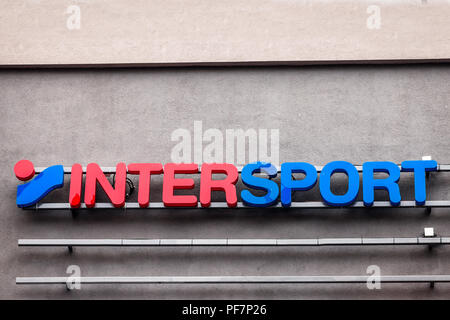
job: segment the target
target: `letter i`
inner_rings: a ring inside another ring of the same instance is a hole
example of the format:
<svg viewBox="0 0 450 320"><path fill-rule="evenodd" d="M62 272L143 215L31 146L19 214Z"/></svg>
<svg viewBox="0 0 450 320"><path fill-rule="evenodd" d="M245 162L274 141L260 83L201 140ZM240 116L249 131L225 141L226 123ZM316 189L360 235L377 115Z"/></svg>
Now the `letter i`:
<svg viewBox="0 0 450 320"><path fill-rule="evenodd" d="M81 199L81 190L82 184L83 170L81 165L79 164L75 164L72 166L71 173L70 189L69 196L69 202L71 207L74 208L78 208L80 207Z"/></svg>

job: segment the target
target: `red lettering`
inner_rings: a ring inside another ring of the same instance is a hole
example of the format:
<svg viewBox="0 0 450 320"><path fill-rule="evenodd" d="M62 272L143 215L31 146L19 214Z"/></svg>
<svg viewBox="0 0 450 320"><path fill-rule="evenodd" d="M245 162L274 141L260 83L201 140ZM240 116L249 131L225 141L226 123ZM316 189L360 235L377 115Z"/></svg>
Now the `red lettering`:
<svg viewBox="0 0 450 320"><path fill-rule="evenodd" d="M209 207L211 204L211 191L224 191L225 193L227 205L230 207L236 207L237 203L236 187L235 185L238 179L239 174L237 169L234 165L230 164L203 164L201 168L200 200L202 207ZM221 180L213 180L211 175L215 173L220 173L228 175L225 179Z"/></svg>
<svg viewBox="0 0 450 320"><path fill-rule="evenodd" d="M85 193L84 200L88 208L91 208L95 206L96 190L96 182L98 181L105 192L111 201L114 207L123 207L125 202L126 180L126 167L125 163L118 163L116 167L115 188L113 188L99 166L95 163L91 163L87 165L85 188Z"/></svg>
<svg viewBox="0 0 450 320"><path fill-rule="evenodd" d="M179 195L175 196L173 193L174 190L179 189L192 189L194 186L194 179L176 179L174 174L189 174L198 173L198 164L181 164L169 163L164 166L163 193L163 202L165 206L170 207L181 207L185 206L190 207L196 207L198 203L197 197L194 195Z"/></svg>
<svg viewBox="0 0 450 320"><path fill-rule="evenodd" d="M128 172L131 174L139 174L139 181L138 202L140 207L145 208L149 205L150 186L151 174L159 174L163 173L163 168L161 164L155 163L133 163L128 165Z"/></svg>
<svg viewBox="0 0 450 320"><path fill-rule="evenodd" d="M71 207L74 208L79 208L80 206L81 200L81 196L82 182L83 172L81 164L75 164L72 166L71 173L70 185L69 198L69 202Z"/></svg>

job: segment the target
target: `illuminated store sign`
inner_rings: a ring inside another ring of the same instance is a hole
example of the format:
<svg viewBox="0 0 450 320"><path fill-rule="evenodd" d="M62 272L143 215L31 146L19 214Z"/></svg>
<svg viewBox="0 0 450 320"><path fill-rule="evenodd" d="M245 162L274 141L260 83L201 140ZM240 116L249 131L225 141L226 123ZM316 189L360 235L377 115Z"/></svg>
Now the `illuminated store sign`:
<svg viewBox="0 0 450 320"><path fill-rule="evenodd" d="M149 207L150 191L150 175L163 175L163 184L162 199L165 207L197 207L199 201L202 207L209 207L211 203L211 195L213 191L225 192L227 207L237 207L237 193L236 186L239 176L239 172L236 166L226 163L204 163L199 171L199 164L183 164L168 163L164 165L157 163L134 163L130 164L118 163L116 167L114 187L109 181L99 165L95 163L89 163L85 171L84 202L87 208L95 208L97 183L102 187L114 207L119 208L125 206L127 174L139 175L138 200L140 208ZM357 168L347 161L333 161L324 166L320 172L311 164L303 162L286 162L281 165L280 176L280 185L272 179L278 175L277 169L269 163L259 162L248 164L242 168L240 176L243 183L249 188L241 191L240 196L245 206L254 207L265 207L272 206L280 202L283 207L291 206L292 192L309 190L315 186L320 176L319 187L321 196L325 205L339 207L350 206L355 202L360 189L360 177ZM415 203L419 206L426 203L426 173L437 170L437 162L433 160L414 160L412 161L403 161L400 166L392 162L365 162L362 166L362 190L364 206L369 207L374 203L374 190L379 189L386 190L392 206L399 206L401 199L399 186L400 172L414 172ZM45 169L31 181L18 186L16 203L18 207L28 207L37 203L51 191L64 186L64 166L55 165ZM69 201L71 208L79 208L82 200L81 194L83 185L83 167L79 164L73 164L70 173L70 182ZM22 160L16 163L14 170L17 178L26 182L34 177L35 171L33 164L27 160ZM348 187L346 193L341 195L334 194L331 189L331 178L334 173L344 173L348 178ZM184 189L194 189L195 181L189 178L176 178L177 174L197 174L200 173L200 195L198 200L197 195L175 195L173 190ZM266 192L263 196L253 195L252 189L262 190ZM303 173L305 178L299 180L293 178L293 173ZM213 174L225 174L225 179L213 179ZM373 175L377 172L387 173L385 177L377 178ZM254 175L263 172L266 176Z"/></svg>

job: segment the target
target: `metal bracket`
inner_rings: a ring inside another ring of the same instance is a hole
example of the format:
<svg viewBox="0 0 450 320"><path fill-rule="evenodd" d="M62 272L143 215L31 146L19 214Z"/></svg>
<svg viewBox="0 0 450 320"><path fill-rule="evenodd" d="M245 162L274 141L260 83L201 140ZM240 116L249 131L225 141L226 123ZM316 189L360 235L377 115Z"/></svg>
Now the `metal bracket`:
<svg viewBox="0 0 450 320"><path fill-rule="evenodd" d="M427 200L430 198L429 195L431 193L430 186L431 177L431 173L432 172L428 171L426 173L426 180ZM428 207L427 205L426 210L427 215L431 215L432 209L429 205ZM422 156L422 160L432 160L432 156Z"/></svg>
<svg viewBox="0 0 450 320"><path fill-rule="evenodd" d="M372 208L420 208L422 211L424 207L434 208L436 207L443 208L450 208L450 200L427 200L425 206L418 206L414 200L403 200L398 206L394 206L388 201L374 201ZM330 209L347 208L351 209L356 208L367 208L362 201L357 201L350 206L342 207L335 207L326 205L323 201L307 201L295 202L294 200L289 208L318 209ZM151 202L147 208L141 208L138 202L126 202L127 210L134 209L138 209L142 210L149 209L180 209L186 207L166 207L163 202ZM65 203L43 203L39 204L39 210L71 210L70 203ZM109 202L97 202L94 208L97 209L124 209L122 208L117 208ZM230 209L226 202L212 202L209 208L212 209ZM247 206L243 202L238 202L237 206L232 209L255 209L255 207ZM81 203L80 207L76 209L79 211L89 209L85 203ZM284 208L280 202L274 205L266 208ZM22 208L25 210L34 209L35 206ZM201 209L200 203L196 208Z"/></svg>
<svg viewBox="0 0 450 320"><path fill-rule="evenodd" d="M80 277L79 282L85 284L207 284L234 284L238 283L243 284L256 284L260 283L271 284L326 284L335 283L354 284L358 283L367 284L367 276L358 276L111 276L89 277ZM436 282L445 283L450 283L450 275L390 275L388 276L381 276L379 281L382 283L428 283L430 288L434 288ZM68 290L72 290L67 283L67 277L16 277L16 284L20 285L65 284Z"/></svg>
<svg viewBox="0 0 450 320"><path fill-rule="evenodd" d="M425 229L424 227L423 237L421 241L425 242L423 243L428 243L428 250L431 251L432 251L433 247L438 244L442 244L442 237L437 237L437 235L435 233L434 228L430 227L426 227Z"/></svg>
<svg viewBox="0 0 450 320"><path fill-rule="evenodd" d="M66 282L66 290L70 292L71 290L72 292L72 289L69 284L70 283Z"/></svg>
<svg viewBox="0 0 450 320"><path fill-rule="evenodd" d="M77 218L79 214L79 211L77 209L73 208L70 209L71 213L73 219Z"/></svg>
<svg viewBox="0 0 450 320"><path fill-rule="evenodd" d="M423 236L421 237L397 237L375 238L356 237L354 238L305 238L291 239L287 238L259 239L18 239L18 246L29 246L34 247L38 246L45 247L66 247L74 249L74 247L136 247L175 246L179 247L194 246L215 246L219 247L230 246L264 246L269 247L296 246L300 247L311 246L363 246L386 245L427 246L450 245L450 237L440 237Z"/></svg>

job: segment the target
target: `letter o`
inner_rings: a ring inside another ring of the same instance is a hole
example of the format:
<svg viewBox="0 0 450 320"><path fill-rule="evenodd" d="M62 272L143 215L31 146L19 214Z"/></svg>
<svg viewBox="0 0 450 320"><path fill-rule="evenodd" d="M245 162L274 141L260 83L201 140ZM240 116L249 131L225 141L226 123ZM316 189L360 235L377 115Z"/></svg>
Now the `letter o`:
<svg viewBox="0 0 450 320"><path fill-rule="evenodd" d="M359 174L356 168L351 163L344 161L334 161L327 164L322 170L320 174L320 183L319 181L320 191L321 195L325 203L331 206L347 206L355 202L358 195L359 189ZM348 189L346 194L342 195L335 195L331 190L331 176L338 172L345 173L348 178Z"/></svg>

